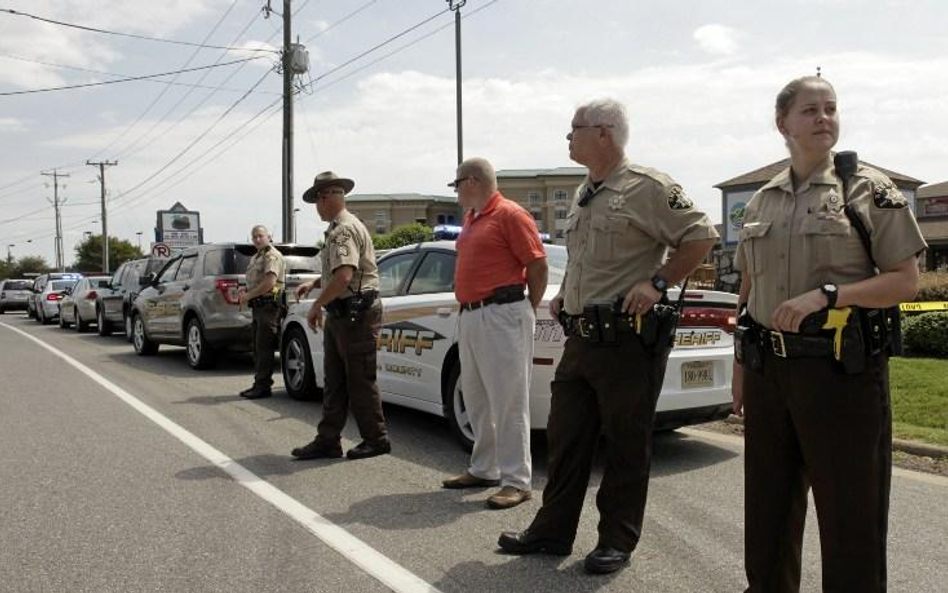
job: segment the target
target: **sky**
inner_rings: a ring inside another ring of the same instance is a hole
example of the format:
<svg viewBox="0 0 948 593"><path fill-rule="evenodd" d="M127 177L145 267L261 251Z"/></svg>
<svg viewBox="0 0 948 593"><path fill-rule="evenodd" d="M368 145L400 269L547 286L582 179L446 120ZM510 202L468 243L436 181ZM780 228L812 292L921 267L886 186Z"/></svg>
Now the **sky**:
<svg viewBox="0 0 948 593"><path fill-rule="evenodd" d="M773 121L773 98L790 79L820 71L836 88L842 124L838 149L857 150L862 160L932 183L948 181L948 42L945 0L684 0L660 2L581 0L469 0L462 9L464 155L487 157L497 169L571 167L565 138L576 106L593 98L614 97L627 105L631 132L626 151L632 161L668 172L716 223L721 220L721 194L713 185L787 156ZM64 248L68 265L85 232L101 233L98 170L86 161L118 161L106 170L109 234L147 247L153 237L157 212L178 203L200 212L206 241L247 240L253 224L267 224L279 241L281 224L281 75L274 71L282 41L282 18L262 12L267 0L0 0L0 248L14 256L39 255L54 263L53 179L41 172L61 171ZM417 192L449 196L456 158L454 18L444 0L293 0L293 33L309 52L310 65L295 103L294 158L298 242L317 242L324 228L313 207L299 199L318 171L331 170L356 181L355 193ZM10 14L5 9L108 31L216 47L196 47L86 31ZM110 81L214 65L218 66L145 80L19 95L5 93Z"/></svg>

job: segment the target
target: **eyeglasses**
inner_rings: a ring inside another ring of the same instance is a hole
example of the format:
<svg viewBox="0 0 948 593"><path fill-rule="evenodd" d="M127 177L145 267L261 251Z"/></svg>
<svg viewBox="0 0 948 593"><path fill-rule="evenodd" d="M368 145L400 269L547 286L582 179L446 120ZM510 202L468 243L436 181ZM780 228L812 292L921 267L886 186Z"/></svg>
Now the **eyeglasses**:
<svg viewBox="0 0 948 593"><path fill-rule="evenodd" d="M460 185L465 181L474 177L472 176L467 176L457 179L456 179L448 184L449 187L453 187L456 192L458 190Z"/></svg>
<svg viewBox="0 0 948 593"><path fill-rule="evenodd" d="M317 192L317 197L322 198L327 198L334 195L345 195L345 190L341 188L334 187L332 188L328 188L322 189Z"/></svg>
<svg viewBox="0 0 948 593"><path fill-rule="evenodd" d="M593 128L613 128L613 125L605 124L596 124L592 125L572 125L570 131L575 132L580 129Z"/></svg>

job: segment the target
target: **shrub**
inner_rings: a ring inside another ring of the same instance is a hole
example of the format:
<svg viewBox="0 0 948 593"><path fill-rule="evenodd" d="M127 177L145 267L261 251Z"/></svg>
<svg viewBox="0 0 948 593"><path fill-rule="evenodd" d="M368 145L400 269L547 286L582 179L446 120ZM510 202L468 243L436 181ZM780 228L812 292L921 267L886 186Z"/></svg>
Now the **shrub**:
<svg viewBox="0 0 948 593"><path fill-rule="evenodd" d="M903 342L906 348L914 355L928 355L942 357L948 357L948 312L930 312L919 315L903 318Z"/></svg>
<svg viewBox="0 0 948 593"><path fill-rule="evenodd" d="M918 295L913 300L917 302L936 301L948 301L948 273L944 272L925 272L920 275Z"/></svg>

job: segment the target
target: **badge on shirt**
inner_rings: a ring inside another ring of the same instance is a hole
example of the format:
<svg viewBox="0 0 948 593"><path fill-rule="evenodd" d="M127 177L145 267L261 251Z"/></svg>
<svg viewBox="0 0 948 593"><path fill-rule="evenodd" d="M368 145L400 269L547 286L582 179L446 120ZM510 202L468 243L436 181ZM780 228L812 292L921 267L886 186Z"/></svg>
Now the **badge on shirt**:
<svg viewBox="0 0 948 593"><path fill-rule="evenodd" d="M688 210L693 208L693 203L685 194L683 190L680 186L676 185L670 189L668 196L668 206L673 210Z"/></svg>
<svg viewBox="0 0 948 593"><path fill-rule="evenodd" d="M906 207L909 204L905 197L898 189L895 185L891 183L881 184L875 187L873 195L874 204L877 208L884 209L898 209Z"/></svg>
<svg viewBox="0 0 948 593"><path fill-rule="evenodd" d="M332 245L334 246L337 256L341 258L348 256L350 252L349 248L350 234L348 230L345 230L340 232L337 236L332 239Z"/></svg>
<svg viewBox="0 0 948 593"><path fill-rule="evenodd" d="M844 206L843 202L834 189L830 189L826 195L824 202L824 205L829 212L839 212Z"/></svg>
<svg viewBox="0 0 948 593"><path fill-rule="evenodd" d="M617 195L610 198L609 203L609 208L617 211L623 209L626 203L626 197L622 195Z"/></svg>

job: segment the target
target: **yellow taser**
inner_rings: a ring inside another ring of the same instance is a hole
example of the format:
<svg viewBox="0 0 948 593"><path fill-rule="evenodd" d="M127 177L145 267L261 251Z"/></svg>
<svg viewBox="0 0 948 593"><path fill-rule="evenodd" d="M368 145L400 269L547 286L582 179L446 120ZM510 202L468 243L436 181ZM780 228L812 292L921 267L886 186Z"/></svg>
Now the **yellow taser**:
<svg viewBox="0 0 948 593"><path fill-rule="evenodd" d="M829 309L827 312L827 320L821 329L834 331L834 359L840 362L842 354L843 331L848 323L848 320L852 312L850 307L836 309Z"/></svg>

